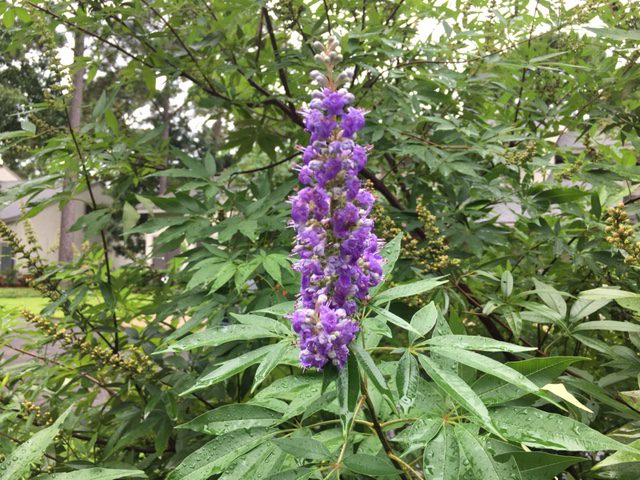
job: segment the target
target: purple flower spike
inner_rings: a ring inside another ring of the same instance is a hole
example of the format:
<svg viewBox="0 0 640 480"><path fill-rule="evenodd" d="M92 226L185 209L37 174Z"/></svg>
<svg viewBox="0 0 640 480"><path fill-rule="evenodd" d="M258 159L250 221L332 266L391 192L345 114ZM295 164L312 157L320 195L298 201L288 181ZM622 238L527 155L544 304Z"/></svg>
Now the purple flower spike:
<svg viewBox="0 0 640 480"><path fill-rule="evenodd" d="M336 85L349 79L353 71L340 73L334 83L331 73L325 76L317 72L313 75L322 88L314 91L308 109L303 112L306 130L310 133L310 145L300 148L303 153L302 164L299 168L298 179L306 186L291 197L291 224L296 231L295 244L292 252L297 258L293 268L301 273L301 282L295 310L291 316L292 326L299 338L301 366L322 369L328 362L342 369L349 353L348 348L359 328L354 316L357 311L357 302L368 300L368 289L381 282L382 270L378 239L373 233L373 222L368 216L375 200L372 194L363 188L357 174L365 166L367 148L357 144L354 137L364 125L364 110L347 106L353 101L353 96ZM337 42L329 40L327 49L319 55L324 62L333 66L341 56L331 52Z"/></svg>

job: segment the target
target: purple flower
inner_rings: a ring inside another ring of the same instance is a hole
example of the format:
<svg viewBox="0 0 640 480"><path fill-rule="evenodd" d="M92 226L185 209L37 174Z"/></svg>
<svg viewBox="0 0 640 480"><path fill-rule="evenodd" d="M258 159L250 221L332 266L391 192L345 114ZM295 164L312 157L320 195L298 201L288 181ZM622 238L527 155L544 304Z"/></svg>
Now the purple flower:
<svg viewBox="0 0 640 480"><path fill-rule="evenodd" d="M364 126L364 111L347 105L354 99L347 91L323 88L313 92L309 108L304 112L305 126L310 135L310 145L300 148L303 153L298 175L300 182L306 185L291 198L291 223L296 233L292 254L298 258L292 267L300 273L300 287L295 310L291 316L292 326L299 339L301 366L321 369L329 362L340 368L344 367L349 351L348 347L359 328L355 318L358 302L367 300L369 288L381 282L382 271L378 240L373 233L373 222L368 217L374 202L374 196L363 188L357 174L365 166L367 149L355 143L351 137ZM324 85L333 85L324 76Z"/></svg>
<svg viewBox="0 0 640 480"><path fill-rule="evenodd" d="M340 126L343 131L343 135L346 137L351 137L358 131L363 128L364 124L364 114L362 110L357 108L349 107L349 108L346 114L342 116Z"/></svg>
<svg viewBox="0 0 640 480"><path fill-rule="evenodd" d="M341 115L345 106L349 103L349 99L344 95L342 93L325 88L323 92L324 93L324 97L322 101L322 105L328 115Z"/></svg>

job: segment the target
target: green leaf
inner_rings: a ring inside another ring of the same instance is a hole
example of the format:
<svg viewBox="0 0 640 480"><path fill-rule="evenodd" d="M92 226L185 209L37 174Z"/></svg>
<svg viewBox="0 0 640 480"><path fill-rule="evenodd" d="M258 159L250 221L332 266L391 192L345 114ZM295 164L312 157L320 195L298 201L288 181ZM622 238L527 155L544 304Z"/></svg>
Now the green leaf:
<svg viewBox="0 0 640 480"><path fill-rule="evenodd" d="M311 477L316 471L309 468L301 467L299 468L291 469L276 473L266 478L265 480L305 480Z"/></svg>
<svg viewBox="0 0 640 480"><path fill-rule="evenodd" d="M270 318L253 314L244 314L230 313L230 315L240 323L244 325L255 327L275 333L279 336L288 336L292 334L292 331L290 325L285 325L281 322Z"/></svg>
<svg viewBox="0 0 640 480"><path fill-rule="evenodd" d="M588 360L584 357L561 356L563 357L549 357L533 358L520 361L508 362L504 364L524 375L535 384L540 387L550 383L563 373L572 363L583 360ZM473 388L483 401L488 405L507 402L524 396L527 392L510 383L507 383L490 375L485 375L473 384Z"/></svg>
<svg viewBox="0 0 640 480"><path fill-rule="evenodd" d="M29 471L31 464L37 463L44 454L46 449L58 433L62 424L71 412L72 406L63 412L51 426L41 429L30 438L15 449L0 465L0 480L14 480L23 476Z"/></svg>
<svg viewBox="0 0 640 480"><path fill-rule="evenodd" d="M281 422L281 414L270 409L261 406L249 404L232 404L228 405L224 405L201 415L186 423L177 426L176 428L193 430L211 435L221 435L235 430L256 427L266 427L273 426Z"/></svg>
<svg viewBox="0 0 640 480"><path fill-rule="evenodd" d="M137 223L140 218L140 215L136 209L129 203L125 201L123 208L123 212L122 227L125 234L126 235L128 231L135 227Z"/></svg>
<svg viewBox="0 0 640 480"><path fill-rule="evenodd" d="M414 314L411 320L410 325L420 334L417 334L412 331L409 332L409 340L412 344L418 339L424 336L432 330L436 323L438 312L434 302L431 302L423 307Z"/></svg>
<svg viewBox="0 0 640 480"><path fill-rule="evenodd" d="M262 428L251 428L233 431L215 438L202 446L189 455L167 476L167 480L206 480L214 474L223 472L235 459L259 445L275 434Z"/></svg>
<svg viewBox="0 0 640 480"><path fill-rule="evenodd" d="M462 450L468 462L474 478L486 480L502 480L513 477L503 477L504 470L498 463L494 461L492 455L486 450L484 440L479 438L477 434L469 430L466 426L460 424L455 427L454 432L461 450Z"/></svg>
<svg viewBox="0 0 640 480"><path fill-rule="evenodd" d="M530 393L539 393L539 387L529 380L526 376L502 363L475 352L447 347L432 347L433 352L450 359L499 378L516 386L521 389Z"/></svg>
<svg viewBox="0 0 640 480"><path fill-rule="evenodd" d="M419 355L418 358L420 364L426 372L441 390L447 394L450 398L462 406L481 421L486 426L491 426L492 424L487 408L475 392L459 377L455 373L440 368L430 359L423 355Z"/></svg>
<svg viewBox="0 0 640 480"><path fill-rule="evenodd" d="M636 324L631 322L604 320L601 321L590 321L579 324L572 329L575 331L582 331L599 330L610 331L631 332L640 333L640 324Z"/></svg>
<svg viewBox="0 0 640 480"><path fill-rule="evenodd" d="M281 273L280 266L276 260L270 256L266 256L262 263L265 270L275 281L281 284L282 282L282 277Z"/></svg>
<svg viewBox="0 0 640 480"><path fill-rule="evenodd" d="M553 478L558 474L566 470L566 468L577 463L586 461L587 459L583 457L557 455L544 452L532 452L515 451L495 456L496 460L502 461L512 456L520 471L523 480L548 480Z"/></svg>
<svg viewBox="0 0 640 480"><path fill-rule="evenodd" d="M375 304L379 304L395 300L401 298L415 296L431 290L440 285L447 283L447 280L441 280L442 276L437 278L434 278L422 280L408 284L391 288L382 292L374 297L373 301Z"/></svg>
<svg viewBox="0 0 640 480"><path fill-rule="evenodd" d="M594 33L599 36L616 40L622 41L629 40L636 41L640 41L640 30L625 30L617 28L607 28L585 27L588 30Z"/></svg>
<svg viewBox="0 0 640 480"><path fill-rule="evenodd" d="M388 459L371 455L358 453L344 459L343 464L345 466L354 473L375 477L396 476L399 472Z"/></svg>
<svg viewBox="0 0 640 480"><path fill-rule="evenodd" d="M143 65L142 70L142 74L143 80L145 84L150 93L154 93L156 89L156 79L155 72L151 69Z"/></svg>
<svg viewBox="0 0 640 480"><path fill-rule="evenodd" d="M387 242L380 250L380 254L385 260L383 267L383 278L387 278L393 270L394 267L399 257L401 249L401 243L403 236L402 232L394 237L391 241Z"/></svg>
<svg viewBox="0 0 640 480"><path fill-rule="evenodd" d="M264 358L259 365L254 376L253 384L251 390L252 392L266 379L269 374L282 360L286 351L291 347L291 341L285 340L271 346L272 347L268 354Z"/></svg>
<svg viewBox="0 0 640 480"><path fill-rule="evenodd" d="M452 347L469 350L475 350L489 352L523 352L536 350L534 347L525 347L506 342L500 341L485 337L469 335L440 335L427 340L424 344L439 347Z"/></svg>
<svg viewBox="0 0 640 480"><path fill-rule="evenodd" d="M271 345L267 345L231 359L221 364L218 368L198 379L192 387L180 394L181 396L186 395L194 391L209 387L243 371L253 365L260 362L269 352Z"/></svg>
<svg viewBox="0 0 640 480"><path fill-rule="evenodd" d="M550 308L559 314L562 319L566 318L567 309L567 305L561 294L554 288L535 279L533 279L536 288L536 292L543 302Z"/></svg>
<svg viewBox="0 0 640 480"><path fill-rule="evenodd" d="M357 359L359 364L363 368L371 382L375 385L379 392L383 394L387 399L393 403L393 396L389 388L383 375L368 352L365 351L361 346L354 342L350 347Z"/></svg>
<svg viewBox="0 0 640 480"><path fill-rule="evenodd" d="M608 300L631 299L640 298L640 295L617 288L609 287L602 287L584 291L580 293L580 298L591 300Z"/></svg>
<svg viewBox="0 0 640 480"><path fill-rule="evenodd" d="M576 420L557 414L547 412L531 407L503 407L492 411L491 415L498 430L509 440L522 443L530 447L555 450L579 451L622 450L636 452L636 450L612 439Z"/></svg>
<svg viewBox="0 0 640 480"><path fill-rule="evenodd" d="M403 411L406 413L413 404L417 391L419 372L418 362L409 351L405 351L398 363L396 374L396 383L398 392L400 397L399 404Z"/></svg>
<svg viewBox="0 0 640 480"><path fill-rule="evenodd" d="M336 378L336 385L338 402L342 416L346 415L354 410L360 394L360 376L357 362L354 355L348 355L346 364L342 369L338 371L338 375Z"/></svg>
<svg viewBox="0 0 640 480"><path fill-rule="evenodd" d="M221 327L212 328L190 335L158 351L153 354L161 354L171 352L178 352L187 351L202 347L213 347L236 341L245 341L254 339L276 337L275 333L255 326L243 325L229 325Z"/></svg>
<svg viewBox="0 0 640 480"><path fill-rule="evenodd" d="M575 321L580 320L586 317L602 308L607 305L611 301L608 299L596 300L584 298L579 297L576 301L572 306L569 315L569 321Z"/></svg>
<svg viewBox="0 0 640 480"><path fill-rule="evenodd" d="M626 451L619 451L611 455L600 462L593 467L594 471L605 469L609 469L620 466L622 464L633 464L633 468L640 469L640 440L636 440L628 446L635 448L636 452ZM637 473L640 470L636 470Z"/></svg>
<svg viewBox="0 0 640 480"><path fill-rule="evenodd" d="M506 298L510 296L513 290L513 286L514 280L512 275L510 271L506 270L502 273L500 284L503 297Z"/></svg>
<svg viewBox="0 0 640 480"><path fill-rule="evenodd" d="M324 444L312 438L302 437L291 437L287 438L279 438L274 440L274 443L285 452L290 454L297 458L301 458L321 460L328 458L331 454Z"/></svg>
<svg viewBox="0 0 640 480"><path fill-rule="evenodd" d="M386 321L391 323L403 329L413 333L414 335L419 336L420 332L408 322L391 312L387 310L377 307L373 306L372 309L375 312L382 318Z"/></svg>
<svg viewBox="0 0 640 480"><path fill-rule="evenodd" d="M143 470L119 469L111 469L96 467L94 468L88 468L66 473L57 473L38 478L41 480L112 480L124 478L129 478L133 477L138 478L148 478Z"/></svg>
<svg viewBox="0 0 640 480"><path fill-rule="evenodd" d="M440 431L436 437L427 444L424 450L423 459L425 477L431 480L459 480L460 476L460 457L459 446L454 434L453 429L449 426L445 425Z"/></svg>

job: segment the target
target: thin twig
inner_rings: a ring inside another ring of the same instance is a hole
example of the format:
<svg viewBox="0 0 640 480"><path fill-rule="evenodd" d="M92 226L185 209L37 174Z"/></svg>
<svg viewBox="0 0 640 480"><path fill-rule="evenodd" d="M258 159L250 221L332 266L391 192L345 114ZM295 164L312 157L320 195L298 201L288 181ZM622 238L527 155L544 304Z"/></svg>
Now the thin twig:
<svg viewBox="0 0 640 480"><path fill-rule="evenodd" d="M36 359L56 365L65 368L71 368L66 365L56 360L39 355L22 349L11 345L7 345L5 346L17 352L31 357ZM116 395L113 390L112 390L99 380L96 378L78 369L77 373L90 381L103 389L112 396Z"/></svg>
<svg viewBox="0 0 640 480"><path fill-rule="evenodd" d="M300 155L301 155L301 152L296 152L283 159L265 166L260 167L252 169L234 172L230 176L230 178L237 175L245 174L249 174L270 169L287 162Z"/></svg>
<svg viewBox="0 0 640 480"><path fill-rule="evenodd" d="M69 112L65 104L65 111L67 123L81 167L87 188L94 211L98 209L98 205L93 192L91 181L84 157L73 128L70 121ZM103 250L103 258L105 269L107 286L112 296L114 291L108 250L108 245L104 229L100 229L100 233ZM119 346L119 326L115 308L112 308L112 322L114 330L114 342L113 349L114 353L118 353L120 349Z"/></svg>

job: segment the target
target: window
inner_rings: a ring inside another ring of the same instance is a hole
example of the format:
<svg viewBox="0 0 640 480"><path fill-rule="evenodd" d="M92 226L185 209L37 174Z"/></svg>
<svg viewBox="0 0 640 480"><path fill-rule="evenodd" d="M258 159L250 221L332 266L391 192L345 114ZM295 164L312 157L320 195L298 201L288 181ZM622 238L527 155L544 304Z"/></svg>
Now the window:
<svg viewBox="0 0 640 480"><path fill-rule="evenodd" d="M6 273L14 269L14 261L11 249L7 244L0 243L0 273Z"/></svg>

